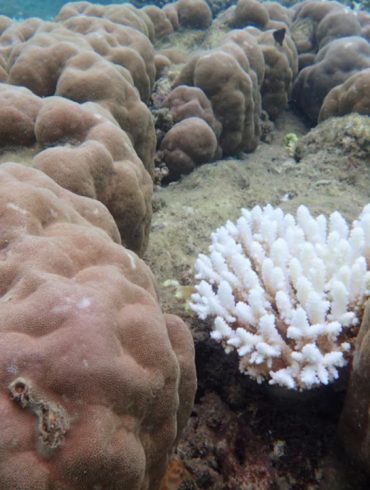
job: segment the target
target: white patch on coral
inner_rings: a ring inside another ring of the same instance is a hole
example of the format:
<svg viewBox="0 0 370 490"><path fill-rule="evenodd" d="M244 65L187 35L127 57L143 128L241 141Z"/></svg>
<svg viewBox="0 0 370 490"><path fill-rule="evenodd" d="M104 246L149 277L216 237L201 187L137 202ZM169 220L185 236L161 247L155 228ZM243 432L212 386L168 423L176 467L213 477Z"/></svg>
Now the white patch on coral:
<svg viewBox="0 0 370 490"><path fill-rule="evenodd" d="M131 268L134 269L136 269L137 266L136 261L136 255L132 252L126 249L124 249L125 252L129 259Z"/></svg>
<svg viewBox="0 0 370 490"><path fill-rule="evenodd" d="M17 204L11 202L6 204L6 208L14 210L18 212L23 215L27 215L28 213L28 211L18 206Z"/></svg>
<svg viewBox="0 0 370 490"><path fill-rule="evenodd" d="M87 297L84 297L78 302L77 307L80 309L87 309L92 303L91 304L91 299Z"/></svg>

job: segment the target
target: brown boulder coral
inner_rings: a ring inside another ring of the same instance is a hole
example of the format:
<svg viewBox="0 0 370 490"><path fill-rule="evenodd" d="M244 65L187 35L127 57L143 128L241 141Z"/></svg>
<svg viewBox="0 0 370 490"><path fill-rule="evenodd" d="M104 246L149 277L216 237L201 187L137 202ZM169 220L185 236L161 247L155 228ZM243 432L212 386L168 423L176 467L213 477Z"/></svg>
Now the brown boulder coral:
<svg viewBox="0 0 370 490"><path fill-rule="evenodd" d="M153 158L155 146L155 139L154 124L150 112L144 103L140 101L137 91L117 65L112 64L94 52L84 51L71 58L66 65L58 80L55 94L80 103L88 101L96 102L111 113L119 124L128 134L138 155L149 172L153 172Z"/></svg>
<svg viewBox="0 0 370 490"><path fill-rule="evenodd" d="M168 131L163 140L159 136L158 140L159 150L156 156L157 163L162 167L163 163L167 168L169 173L167 181L176 180L182 175L189 173L198 165L212 161L220 157L222 153L217 140L221 132L221 125L215 117L210 101L200 88L183 85L175 87L165 99L160 110L169 110L167 116L170 126L175 123Z"/></svg>
<svg viewBox="0 0 370 490"><path fill-rule="evenodd" d="M56 33L41 32L37 33L25 42L16 44L8 54L8 83L26 87L36 94L43 97L53 95L61 72L62 72L67 61L82 50L91 48L83 37L75 34L65 29L63 33L60 31Z"/></svg>
<svg viewBox="0 0 370 490"><path fill-rule="evenodd" d="M123 244L141 255L147 246L151 216L152 179L136 154L128 135L115 123L113 118L97 104L91 103L80 104L58 97L41 99L23 87L0 84L0 101L2 118L0 124L0 145L3 151L25 145L32 147L32 152L37 154L28 163L42 170L61 186L80 195L97 199L106 205L113 216L121 233Z"/></svg>
<svg viewBox="0 0 370 490"><path fill-rule="evenodd" d="M114 26L115 42L119 41L122 45L111 48L105 57L93 51L93 47L103 50L104 35L96 45L93 41L94 36L90 31L95 26L100 30L108 29L109 25L102 21L93 22L88 19L81 24L72 18L67 24L70 28L50 24L50 32L38 32L27 41L15 46L8 55L9 71L8 83L27 87L39 96L59 95L80 102L92 101L97 102L110 111L120 125L129 135L139 156L148 170L152 173L155 144L154 126L149 109L141 100L134 83L141 73L146 75L138 85L141 89L143 97L148 96L155 73L153 49L149 41L142 35L127 27ZM150 48L146 59L141 54L147 43ZM86 31L86 37L70 29ZM133 69L133 75L129 70Z"/></svg>
<svg viewBox="0 0 370 490"><path fill-rule="evenodd" d="M177 317L163 315L159 307L150 270L135 254L114 243L104 230L92 225L79 212L80 208L91 208L91 215L99 206L99 202L77 196L61 188L40 171L13 164L2 164L0 168L1 247L0 356L1 409L0 480L3 488L86 490L94 488L109 489L158 490L171 451L190 413L195 391L194 351L191 336L184 323Z"/></svg>
<svg viewBox="0 0 370 490"><path fill-rule="evenodd" d="M182 175L188 174L198 165L212 161L218 156L218 148L216 135L209 125L202 119L195 117L189 117L174 125L163 138L158 154L158 158L165 163L169 170L169 175L167 180L176 180Z"/></svg>
<svg viewBox="0 0 370 490"><path fill-rule="evenodd" d="M370 402L370 387L369 383L370 369L370 301L368 301L365 310L361 326L356 341L356 349L353 361L353 367L350 379L343 412L342 413L339 428L339 436L345 450L353 459L358 464L370 475L370 414L369 410Z"/></svg>
<svg viewBox="0 0 370 490"><path fill-rule="evenodd" d="M13 24L13 20L8 17L4 15L0 15L0 35L10 26Z"/></svg>
<svg viewBox="0 0 370 490"><path fill-rule="evenodd" d="M165 55L160 53L157 53L154 58L156 73L156 77L155 75L156 80L157 80L166 75L168 71L172 64L170 59Z"/></svg>
<svg viewBox="0 0 370 490"><path fill-rule="evenodd" d="M173 31L173 27L170 21L163 10L158 7L154 5L148 5L142 9L151 20L153 24L154 28L154 35L156 41L172 33Z"/></svg>
<svg viewBox="0 0 370 490"><path fill-rule="evenodd" d="M352 75L359 71L370 67L370 46L366 40L358 36L351 36L337 39L324 46L316 55L314 64L303 69L299 74L293 88L292 97L298 108L304 112L312 121L316 122L320 111L323 100L332 88L343 83Z"/></svg>
<svg viewBox="0 0 370 490"><path fill-rule="evenodd" d="M13 86L0 83L0 147L3 149L8 149L12 147L26 146L33 145L36 141L34 127L37 115L42 105L42 99L35 95L30 91L23 87Z"/></svg>
<svg viewBox="0 0 370 490"><path fill-rule="evenodd" d="M318 44L316 36L317 28L320 22L324 19L327 14L336 10L342 11L343 7L339 2L327 1L323 2L319 0L307 0L297 4L294 9L294 14L292 20L292 24L290 28L290 34L296 45L299 54L309 52L316 52L318 49Z"/></svg>
<svg viewBox="0 0 370 490"><path fill-rule="evenodd" d="M99 112L99 107L91 103L80 105L61 98L53 97L45 101L36 119L35 129L37 140L46 149L40 152L33 160L33 166L42 170L60 185L78 194L97 199L106 205L113 216L120 231L123 243L129 248L142 255L147 247L151 217L152 179L137 156L127 135L104 115L103 111Z"/></svg>
<svg viewBox="0 0 370 490"><path fill-rule="evenodd" d="M368 40L370 40L370 14L367 12L363 11L359 11L358 13L357 11L357 18L361 26L361 36Z"/></svg>
<svg viewBox="0 0 370 490"><path fill-rule="evenodd" d="M170 110L172 118L175 123L179 122L184 119L190 117L197 117L203 119L213 130L218 137L221 131L221 125L215 118L211 103L202 90L197 87L192 87L184 85L180 85L170 92L170 93L163 102L163 107L168 107Z"/></svg>
<svg viewBox="0 0 370 490"><path fill-rule="evenodd" d="M173 30L175 30L179 29L180 25L179 24L178 13L176 7L176 3L171 3L164 5L164 6L161 10L165 13L172 26Z"/></svg>
<svg viewBox="0 0 370 490"><path fill-rule="evenodd" d="M252 77L254 72L257 77L258 86L260 87L263 82L265 74L265 63L263 51L258 41L258 36L260 32L256 29L255 36L249 30L237 29L232 29L227 35L224 40L223 44L229 43L231 41L238 45L243 51L248 61L250 69L248 72Z"/></svg>
<svg viewBox="0 0 370 490"><path fill-rule="evenodd" d="M298 54L294 43L288 34L285 34L284 39L281 45L274 40L273 31L266 31L257 36L258 41L263 53L265 65L265 69L263 82L261 90L262 100L262 106L273 120L288 106L288 102L295 78L298 72Z"/></svg>
<svg viewBox="0 0 370 490"><path fill-rule="evenodd" d="M39 29L42 29L44 22L40 19L35 18L27 19L22 22L7 22L7 18L2 17L2 22L0 38L0 47L1 51L4 55L8 55L12 50L20 44L25 42L36 34Z"/></svg>
<svg viewBox="0 0 370 490"><path fill-rule="evenodd" d="M254 26L260 28L264 28L269 20L269 15L267 10L264 5L256 0L238 0L236 6L229 9L229 13L230 17L226 22L230 27L235 28L240 28L250 26Z"/></svg>
<svg viewBox="0 0 370 490"><path fill-rule="evenodd" d="M129 4L122 4L100 5L84 1L80 2L73 2L65 4L61 9L56 18L57 21L62 21L80 15L107 19L117 24L131 27L143 33L151 40L154 38L154 27L149 17L142 11Z"/></svg>
<svg viewBox="0 0 370 490"><path fill-rule="evenodd" d="M259 132L260 96L255 72L251 69L248 59L243 49L234 42L230 41L220 47L200 54L191 59L184 67L175 82L175 86L182 85L188 85L200 88L206 95L210 101L216 118L222 125L222 131L218 141L225 156L242 151L253 151L257 146L259 139Z"/></svg>
<svg viewBox="0 0 370 490"><path fill-rule="evenodd" d="M269 15L270 20L275 21L281 22L289 26L291 22L292 10L284 6L277 2L273 1L266 1L268 2L263 2L263 6L266 8Z"/></svg>
<svg viewBox="0 0 370 490"><path fill-rule="evenodd" d="M174 5L177 12L177 16L180 27L185 28L202 29L206 29L211 25L212 21L212 13L210 8L205 0L178 0Z"/></svg>
<svg viewBox="0 0 370 490"><path fill-rule="evenodd" d="M316 38L320 48L327 44L333 40L344 37L361 35L361 27L359 22L355 13L351 12L346 9L341 10L339 9L335 9L326 15L317 26Z"/></svg>
<svg viewBox="0 0 370 490"><path fill-rule="evenodd" d="M370 81L370 68L362 70L348 78L344 83L333 88L326 96L322 104L319 116L319 122L334 116L342 116L353 112L366 115L370 115L370 95L369 91Z"/></svg>
<svg viewBox="0 0 370 490"><path fill-rule="evenodd" d="M135 86L139 92L142 100L148 101L154 80L154 50L152 45L148 38L141 32L131 27L115 23L107 19L96 17L89 17L77 16L64 21L61 25L71 31L82 35L84 40L88 42L92 49L109 61L125 68L129 71Z"/></svg>

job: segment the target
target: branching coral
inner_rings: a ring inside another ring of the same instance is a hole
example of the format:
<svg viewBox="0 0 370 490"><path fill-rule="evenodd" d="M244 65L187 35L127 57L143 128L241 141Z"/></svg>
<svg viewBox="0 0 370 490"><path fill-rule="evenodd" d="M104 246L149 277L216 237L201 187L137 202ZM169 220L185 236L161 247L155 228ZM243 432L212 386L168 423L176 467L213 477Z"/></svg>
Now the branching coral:
<svg viewBox="0 0 370 490"><path fill-rule="evenodd" d="M300 390L331 382L338 377L338 368L345 366L351 345L348 341L361 316L365 300L369 293L370 273L367 268L370 257L370 205L366 206L359 218L350 228L339 212L332 213L328 219L322 215L314 218L306 207L300 205L295 217L267 204L264 208L256 206L251 211L244 209L236 224L229 221L213 233L209 256L200 254L196 262L197 291L192 297L191 307L201 319L214 318L211 337L222 344L227 352L236 349L240 357L240 370L260 382L269 378L269 383Z"/></svg>

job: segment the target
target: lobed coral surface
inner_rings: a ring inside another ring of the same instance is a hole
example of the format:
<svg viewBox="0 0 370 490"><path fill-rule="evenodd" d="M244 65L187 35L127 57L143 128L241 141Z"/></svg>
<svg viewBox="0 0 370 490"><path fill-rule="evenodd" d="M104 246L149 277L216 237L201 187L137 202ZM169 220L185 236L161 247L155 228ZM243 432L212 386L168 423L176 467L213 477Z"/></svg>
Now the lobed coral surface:
<svg viewBox="0 0 370 490"><path fill-rule="evenodd" d="M190 413L195 389L195 378L193 345L190 333L180 318L162 313L157 298L153 277L148 267L132 252L122 247L113 221L105 207L95 200L78 196L60 187L41 171L16 164L2 164L0 168L1 243L0 254L1 295L0 304L0 409L1 413L0 474L1 487L40 490L62 488L67 490L100 489L158 489L174 445Z"/></svg>

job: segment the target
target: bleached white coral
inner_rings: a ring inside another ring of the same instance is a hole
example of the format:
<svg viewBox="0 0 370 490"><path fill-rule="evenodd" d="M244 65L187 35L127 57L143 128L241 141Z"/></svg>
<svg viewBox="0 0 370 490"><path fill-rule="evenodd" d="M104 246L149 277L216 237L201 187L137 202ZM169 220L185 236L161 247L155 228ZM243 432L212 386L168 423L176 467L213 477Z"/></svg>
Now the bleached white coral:
<svg viewBox="0 0 370 490"><path fill-rule="evenodd" d="M251 210L243 209L242 214L235 224L229 221L213 233L208 255L200 254L195 265L197 283L190 306L200 319L214 318L211 337L222 344L227 352L236 349L240 357L240 370L260 382L264 380L293 389L302 390L329 383L338 377L338 369L347 364L346 353L351 347L346 340L354 327L358 325L365 300L369 295L370 273L368 269L370 258L370 203L350 227L339 212L332 213L328 219L322 215L314 218L305 206L299 206L295 217L269 205L263 208L256 206Z"/></svg>

